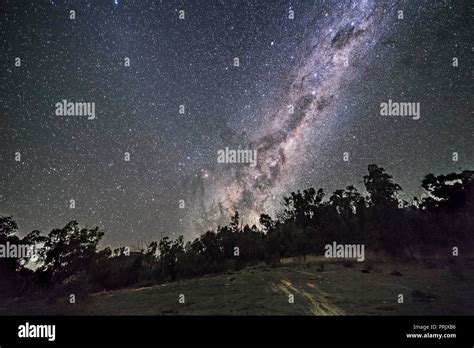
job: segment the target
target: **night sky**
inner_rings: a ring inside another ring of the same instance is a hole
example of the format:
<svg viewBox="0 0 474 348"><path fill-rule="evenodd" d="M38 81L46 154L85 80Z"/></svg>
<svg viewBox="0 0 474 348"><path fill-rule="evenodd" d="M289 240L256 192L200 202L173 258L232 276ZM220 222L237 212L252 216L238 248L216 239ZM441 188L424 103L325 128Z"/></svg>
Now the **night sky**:
<svg viewBox="0 0 474 348"><path fill-rule="evenodd" d="M132 246L159 239L161 235L193 237L228 221L234 210L239 210L244 223L254 224L262 212L273 214L280 207L282 196L299 189L323 187L328 194L351 183L363 191L362 178L371 162L383 166L403 188L407 200L419 194L422 176L474 168L474 121L472 111L472 1L245 1L241 0L133 1L1 0L0 5L0 215L13 215L23 234L37 228L46 233L73 220L90 227L98 226L106 232L104 244ZM217 163L217 151L225 148L257 150L257 166ZM380 104L389 100L420 103L420 118L380 115ZM56 115L56 102L94 102L96 117ZM70 199L75 199L75 209L70 208ZM70 19L70 9L75 11L75 19ZM453 161L453 152L458 152L458 161ZM21 66L15 66L16 58L21 58ZM130 58L130 66L125 66L125 58ZM130 161L125 160L125 152L130 153ZM456 56L459 66L452 66Z"/></svg>

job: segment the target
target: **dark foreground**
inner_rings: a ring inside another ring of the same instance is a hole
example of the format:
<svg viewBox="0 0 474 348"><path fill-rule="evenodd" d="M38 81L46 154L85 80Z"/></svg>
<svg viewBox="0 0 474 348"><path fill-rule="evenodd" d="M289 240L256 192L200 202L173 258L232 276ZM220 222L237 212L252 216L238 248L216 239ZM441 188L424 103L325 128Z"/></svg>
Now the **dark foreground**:
<svg viewBox="0 0 474 348"><path fill-rule="evenodd" d="M75 304L69 303L69 298L59 298L55 300L13 300L1 305L0 314L5 315L283 315L474 315L474 263L472 258L453 262L405 263L381 262L362 263L339 260L335 261L314 257L305 260L287 259L278 267L259 265L235 272L154 286L97 293L85 297L77 296ZM403 295L403 303L399 303L399 295ZM295 297L292 303L290 294Z"/></svg>

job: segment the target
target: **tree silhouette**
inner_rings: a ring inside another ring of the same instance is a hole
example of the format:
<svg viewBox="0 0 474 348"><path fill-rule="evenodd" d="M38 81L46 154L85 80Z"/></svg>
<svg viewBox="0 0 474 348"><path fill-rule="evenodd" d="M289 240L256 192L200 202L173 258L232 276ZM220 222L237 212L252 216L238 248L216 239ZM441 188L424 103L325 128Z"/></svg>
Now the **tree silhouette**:
<svg viewBox="0 0 474 348"><path fill-rule="evenodd" d="M424 177L421 185L428 195L410 202L401 201L397 198L401 188L382 167L372 164L368 168L368 174L363 177L367 195L362 195L353 185L334 191L326 200L324 190L311 188L295 192L283 198L283 210L277 213L275 218L263 213L259 220L261 227L242 225L237 210L228 225L217 227L216 231L208 230L199 237L185 243L182 235L172 241L169 237L163 237L157 242L152 241L142 250L125 253L125 247L118 247L114 253L108 248L98 251L97 247L104 234L97 228L80 228L75 220L60 229L54 229L45 237L38 231L31 232L22 239L16 235L18 227L12 217L0 216L0 244L29 245L38 246L40 260L35 271L26 267L31 260L27 258L0 258L0 293L5 297L15 295L21 288L21 293L67 286L68 280L75 277L95 290L113 289L146 283L160 283L236 269L263 261L272 265L280 263L282 258L289 257L305 258L310 253L323 254L325 245L335 241L339 243L364 243L367 250L379 251L391 257L415 259L420 255L427 255L447 246L462 244L466 249L473 248L474 171L467 171L436 176L430 173Z"/></svg>
<svg viewBox="0 0 474 348"><path fill-rule="evenodd" d="M71 275L77 272L88 269L91 261L95 255L97 247L104 234L98 227L92 229L80 228L76 221L71 221L66 226L61 229L54 229L48 234L48 238L44 246L46 250L44 264L40 270L47 275L48 280L54 282L61 282Z"/></svg>
<svg viewBox="0 0 474 348"><path fill-rule="evenodd" d="M369 174L363 177L364 179L364 184L369 195L370 201L374 206L382 206L389 205L398 204L397 197L397 193L401 191L401 187L397 184L392 181L392 176L385 172L385 169L374 164L370 164L368 167Z"/></svg>

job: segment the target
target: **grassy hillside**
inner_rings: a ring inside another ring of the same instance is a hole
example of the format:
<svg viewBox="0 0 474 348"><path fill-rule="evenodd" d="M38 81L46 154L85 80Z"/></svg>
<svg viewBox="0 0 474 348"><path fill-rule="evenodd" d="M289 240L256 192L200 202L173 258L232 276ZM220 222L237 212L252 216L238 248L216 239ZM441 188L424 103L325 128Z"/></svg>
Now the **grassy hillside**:
<svg viewBox="0 0 474 348"><path fill-rule="evenodd" d="M262 264L235 272L154 286L97 293L84 299L78 298L75 304L68 304L68 298L61 298L49 303L45 300L21 302L17 300L0 306L0 314L24 314L141 315L405 315L437 314L441 315L474 314L474 283L473 260L463 260L462 267L447 263L418 264L368 263L341 261L337 262L322 258L312 258L303 262L296 260L284 260L283 266L271 267ZM398 294L404 294L404 304L398 304ZM179 303L179 294L185 295L185 304ZM289 294L294 295L294 303L289 303Z"/></svg>

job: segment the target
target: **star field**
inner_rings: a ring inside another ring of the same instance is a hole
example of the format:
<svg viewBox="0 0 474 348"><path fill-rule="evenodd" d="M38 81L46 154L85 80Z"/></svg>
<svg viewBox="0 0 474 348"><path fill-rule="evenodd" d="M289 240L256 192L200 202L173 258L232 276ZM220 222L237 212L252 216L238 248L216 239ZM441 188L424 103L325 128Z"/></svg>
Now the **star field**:
<svg viewBox="0 0 474 348"><path fill-rule="evenodd" d="M241 210L244 223L254 223L261 212L273 213L279 208L282 196L298 189L323 187L327 193L354 183L362 191L362 178L370 162L382 165L404 189L407 200L420 193L419 185L424 175L473 168L472 70L471 65L472 10L468 1L164 1L4 1L0 8L0 125L1 131L0 214L14 216L23 234L37 228L46 232L73 219L89 226L99 226L106 232L105 243L114 245L138 245L166 235L191 237L228 221L232 211ZM257 149L258 167L216 163L217 151L226 147ZM402 102L420 102L421 119L380 116L380 104L390 99ZM55 115L55 104L63 100L95 103L96 118ZM16 152L21 153L21 161L14 160ZM457 162L452 159L453 151L459 154ZM459 66L451 64L454 57L458 58ZM75 208L71 210L69 200L75 200ZM15 58L20 58L21 66L15 66ZM124 153L129 153L130 161L124 161ZM348 161L342 160L345 152L350 156Z"/></svg>

